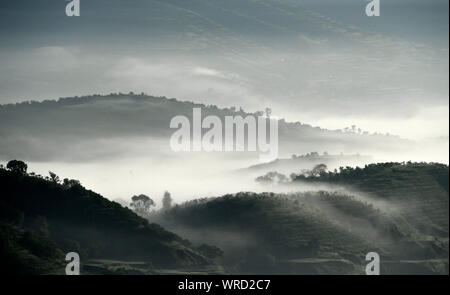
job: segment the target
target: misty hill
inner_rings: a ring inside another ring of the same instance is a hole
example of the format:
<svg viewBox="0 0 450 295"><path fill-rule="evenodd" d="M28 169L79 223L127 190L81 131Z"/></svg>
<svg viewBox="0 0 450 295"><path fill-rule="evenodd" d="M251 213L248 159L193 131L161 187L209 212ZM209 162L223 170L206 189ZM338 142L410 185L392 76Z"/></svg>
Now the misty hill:
<svg viewBox="0 0 450 295"><path fill-rule="evenodd" d="M441 85L446 85L446 68L442 66L448 58L446 46L435 48L407 41L403 34L396 35L392 28L400 25L413 32L409 37L422 35L417 33L428 27L434 33L425 35L443 42L447 37L445 10L439 5L433 5L432 22L423 17L410 18L410 13L423 14L425 10L409 4L410 0L397 0L406 4L389 4L390 22L369 21L363 12L365 6L357 1L349 0L343 5L328 0L322 5L310 0L136 0L134 6L124 7L122 0L99 0L83 3L83 18L67 18L63 12L66 4L58 0L45 1L7 2L0 4L0 30L4 51L2 66L10 71L2 80L2 101L17 101L23 98L40 98L114 91L142 91L225 106L242 104L245 109L268 106L291 118L303 118L298 114L307 113L302 121L343 117L359 122L354 116L376 120L407 118L419 111L425 102L419 98L427 96L426 104L441 106L447 95L442 96ZM413 95L408 92L417 88L418 95ZM316 149L311 149L292 153L305 153ZM433 71L421 71L430 66ZM32 66L37 71L27 71ZM376 87L369 81L377 81Z"/></svg>
<svg viewBox="0 0 450 295"><path fill-rule="evenodd" d="M440 164L414 163L408 162L406 163L387 163L367 165L363 168L342 167L338 173L333 172L323 173L317 177L307 177L300 175L294 178L294 182L312 182L342 185L365 193L388 202L392 206L401 208L403 216L414 224L418 230L424 234L428 234L448 237L449 217L449 165Z"/></svg>
<svg viewBox="0 0 450 295"><path fill-rule="evenodd" d="M213 105L206 105L153 96L128 94L113 94L104 96L97 95L91 96L66 98L55 101L49 100L38 102L34 101L0 106L0 134L2 138L0 145L0 159L20 158L29 161L57 160L62 161L90 160L96 158L114 158L115 156L143 152L148 155L167 151L171 134L175 131L169 128L171 119L179 114L191 118L193 107L201 108L203 118L209 115L215 115L221 118L225 116L246 116L251 114L232 108L219 108ZM279 123L279 156L290 156L294 153L305 153L316 150L333 153L382 152L400 151L406 147L409 142L393 136L366 134L323 129L298 122L291 123L281 119Z"/></svg>
<svg viewBox="0 0 450 295"><path fill-rule="evenodd" d="M381 271L385 274L448 274L448 210L449 206L448 183L448 166L439 164L384 164L370 165L354 174L348 173L350 167L334 175L335 179L345 178L346 188L342 190L281 194L266 193L262 194L242 193L215 198L195 200L175 207L159 216L156 220L177 233L181 233L193 240L202 240L208 237L208 242L215 244L225 251L222 263L232 272L241 273L336 274L363 274L365 264L365 255L373 250L381 255ZM324 175L320 177L321 184L332 183ZM301 185L301 181L297 178L296 185ZM365 175L363 181L360 175Z"/></svg>
<svg viewBox="0 0 450 295"><path fill-rule="evenodd" d="M343 166L359 166L363 164L373 162L373 158L370 156L358 155L360 154L349 155L339 154L341 155L320 154L316 152L312 152L304 155L293 155L289 158L277 159L271 162L254 165L247 168L249 171L261 173L266 173L272 171L276 171L288 175L292 173L297 173L304 169L312 169L315 165L324 164L331 170Z"/></svg>
<svg viewBox="0 0 450 295"><path fill-rule="evenodd" d="M72 181L64 185L37 177L0 169L0 187L1 191L0 206L0 254L2 262L9 267L3 270L9 273L28 274L64 274L66 252L78 252L81 259L82 274L151 274L164 273L164 269L176 269L181 271L185 269L207 269L211 272L219 271L213 262L198 251L187 241L156 224L151 224L130 210L110 201Z"/></svg>

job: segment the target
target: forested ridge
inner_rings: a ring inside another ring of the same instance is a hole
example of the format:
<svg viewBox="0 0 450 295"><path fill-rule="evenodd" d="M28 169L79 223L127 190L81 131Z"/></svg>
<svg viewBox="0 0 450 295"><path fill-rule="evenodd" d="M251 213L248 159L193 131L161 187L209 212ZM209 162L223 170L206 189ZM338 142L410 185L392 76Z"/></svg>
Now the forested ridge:
<svg viewBox="0 0 450 295"><path fill-rule="evenodd" d="M208 265L213 262L201 254L187 241L156 224L152 224L129 209L107 199L98 194L83 187L79 182L66 179L60 183L58 179L44 178L29 175L22 171L0 169L0 186L2 190L0 202L1 250L2 261L10 266L9 273L64 273L65 253L72 252L79 253L83 263L88 259L140 260L146 264L141 273L152 273L154 269ZM128 271L118 269L119 273Z"/></svg>

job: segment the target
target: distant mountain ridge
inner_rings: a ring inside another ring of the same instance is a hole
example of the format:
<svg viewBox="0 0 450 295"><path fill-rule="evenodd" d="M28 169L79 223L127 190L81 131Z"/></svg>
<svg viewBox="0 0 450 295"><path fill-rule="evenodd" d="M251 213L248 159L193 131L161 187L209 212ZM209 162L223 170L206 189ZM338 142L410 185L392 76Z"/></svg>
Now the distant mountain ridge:
<svg viewBox="0 0 450 295"><path fill-rule="evenodd" d="M253 114L231 108L220 108L216 106L182 101L171 98L149 96L144 94L112 94L103 96L99 95L80 97L64 98L57 100L34 101L0 106L0 134L2 138L0 145L0 158L6 159L19 158L27 160L62 160L69 156L73 158L83 158L83 154L90 144L103 149L104 155L120 153L119 147L108 144L108 140L131 138L140 138L160 140L167 146L171 135L175 130L169 128L171 119L179 114L191 118L193 107L201 108L203 118L209 115L214 115L222 118L226 116L245 116ZM280 156L290 156L294 153L305 153L316 150L334 153L357 153L361 151L390 151L403 148L408 141L392 136L354 133L338 130L332 131L297 122L292 123L279 119L279 146ZM155 151L156 146L150 146L149 151Z"/></svg>
<svg viewBox="0 0 450 295"><path fill-rule="evenodd" d="M268 163L264 163L250 166L246 170L262 173L274 171L288 175L299 172L303 169L311 169L316 165L323 164L327 166L327 169L334 169L343 166L361 166L362 164L373 163L373 157L365 155L356 154L350 155L339 154L341 155L320 154L316 152L312 152L305 155L294 155L290 158L280 158Z"/></svg>

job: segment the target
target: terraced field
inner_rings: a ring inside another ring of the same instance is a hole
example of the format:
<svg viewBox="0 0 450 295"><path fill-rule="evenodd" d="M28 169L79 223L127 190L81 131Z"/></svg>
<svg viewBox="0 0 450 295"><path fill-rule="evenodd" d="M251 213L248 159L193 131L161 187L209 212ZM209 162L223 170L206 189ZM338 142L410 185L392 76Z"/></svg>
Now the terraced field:
<svg viewBox="0 0 450 295"><path fill-rule="evenodd" d="M389 163L373 166L370 165L360 171L357 170L344 172L350 175L342 177L337 176L326 181L341 184L369 194L375 200L382 200L388 202L390 206L397 208L401 212L400 216L413 225L416 230L423 234L428 234L443 237L448 237L449 219L449 181L448 166L439 164L409 163L411 164Z"/></svg>
<svg viewBox="0 0 450 295"><path fill-rule="evenodd" d="M381 270L386 274L437 274L448 274L448 166L436 164L398 164L385 166L372 166L352 174L344 176L345 170L341 174L322 176L309 182L326 180L330 183L342 185L346 188L338 192L315 192L280 194L266 193L262 194L242 193L215 198L191 201L159 215L156 219L166 227L195 241L205 240L222 248L225 252L222 262L226 269L233 273L346 274L363 274L365 269L365 255L369 252L376 251L385 262Z"/></svg>

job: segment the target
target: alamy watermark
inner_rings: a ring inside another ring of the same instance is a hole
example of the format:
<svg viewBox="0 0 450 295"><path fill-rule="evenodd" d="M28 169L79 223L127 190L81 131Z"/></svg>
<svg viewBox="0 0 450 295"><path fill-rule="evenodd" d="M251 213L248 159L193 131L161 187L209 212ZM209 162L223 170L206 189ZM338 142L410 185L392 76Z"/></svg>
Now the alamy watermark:
<svg viewBox="0 0 450 295"><path fill-rule="evenodd" d="M70 262L66 265L65 271L66 275L80 275L80 257L78 253L74 252L70 252L66 254L65 260Z"/></svg>
<svg viewBox="0 0 450 295"><path fill-rule="evenodd" d="M66 15L70 17L76 16L80 16L80 0L68 0L69 2L66 6L65 11ZM369 2L366 6L365 11L366 15L370 17L375 16L380 16L380 0L369 0Z"/></svg>
<svg viewBox="0 0 450 295"><path fill-rule="evenodd" d="M380 0L370 0L368 4L366 6L365 12L367 16L371 17L374 16L380 16Z"/></svg>
<svg viewBox="0 0 450 295"><path fill-rule="evenodd" d="M223 123L221 118L214 115L210 115L202 119L201 108L193 108L192 125L188 117L184 116L177 116L173 118L170 123L170 128L174 129L179 128L172 135L170 139L170 146L173 151L177 152L186 151L204 151L208 152L221 151L229 152L234 151L242 152L240 151L259 152L259 157L261 161L270 161L278 158L278 119L267 116L259 116L249 115L245 117L239 116L225 116Z"/></svg>
<svg viewBox="0 0 450 295"><path fill-rule="evenodd" d="M76 16L80 16L80 0L70 0L70 2L66 5L65 12L67 16L71 17Z"/></svg>
<svg viewBox="0 0 450 295"><path fill-rule="evenodd" d="M366 261L369 261L369 263L367 264L365 269L366 275L380 275L380 257L378 253L374 252L369 252L366 256Z"/></svg>

